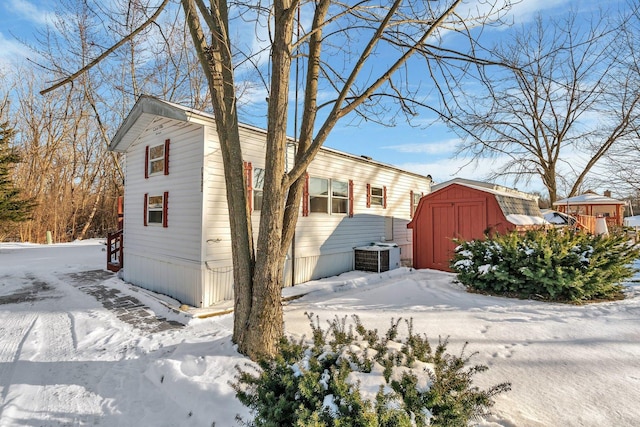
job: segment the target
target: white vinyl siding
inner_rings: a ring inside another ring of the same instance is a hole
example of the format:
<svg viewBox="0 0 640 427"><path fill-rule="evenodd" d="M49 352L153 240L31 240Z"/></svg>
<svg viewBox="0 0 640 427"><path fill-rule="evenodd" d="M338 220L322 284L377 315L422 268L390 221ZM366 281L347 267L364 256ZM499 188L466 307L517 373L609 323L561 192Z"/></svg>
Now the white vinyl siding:
<svg viewBox="0 0 640 427"><path fill-rule="evenodd" d="M233 275L232 250L224 174L219 142L213 119L205 115L191 114L184 122L160 117L150 120L148 115L134 125L126 152L124 276L125 280L177 298L184 303L200 306L208 306L233 296ZM309 179L318 178L324 183L312 192L318 203L310 203L313 215L298 218L295 243L295 283L338 274L353 269L353 247L391 238L401 247L403 259L411 258L411 232L406 227L411 215L407 205L407 196L411 191L425 193L430 192L430 182L428 178L328 149L322 149L308 168ZM259 200L263 182L260 178L264 167L265 131L241 125L240 134L244 161L252 165L254 213L252 217L254 238L257 238L260 215ZM171 142L171 175L154 175L152 179L144 179L145 152L168 138ZM144 227L144 219L148 212L142 205L145 194L151 197L168 194L168 227ZM367 185L386 190L386 209L367 208ZM285 264L285 283L291 284L291 258ZM292 168L295 149L287 147L287 169ZM313 210L314 205L322 206L323 215Z"/></svg>
<svg viewBox="0 0 640 427"><path fill-rule="evenodd" d="M124 233L126 242L124 246L124 279L152 290L171 295L182 295L185 303L197 305L201 299L200 291L194 292L193 284L172 274L154 274L167 269L166 264L181 264L181 271L188 269L193 272L188 277L200 278L201 249L202 195L200 188L200 174L203 155L203 126L157 117L128 149L126 155L124 209ZM171 138L171 175L154 175L152 179L144 179L145 148L166 140ZM150 197L164 195L166 191L169 195L168 206L168 228L151 223L145 228L143 215L147 215L142 204L146 193ZM202 288L199 279L196 288ZM144 263L145 268L140 267L140 262Z"/></svg>

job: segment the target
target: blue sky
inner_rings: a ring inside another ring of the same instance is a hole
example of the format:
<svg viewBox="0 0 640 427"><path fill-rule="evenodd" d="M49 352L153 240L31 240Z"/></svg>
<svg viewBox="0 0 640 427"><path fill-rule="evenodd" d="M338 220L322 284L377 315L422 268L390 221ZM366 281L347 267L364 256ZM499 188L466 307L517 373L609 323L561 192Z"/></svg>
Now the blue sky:
<svg viewBox="0 0 640 427"><path fill-rule="evenodd" d="M399 121L395 127L385 127L372 123L358 122L357 126L343 122L333 131L326 144L330 147L354 154L370 156L376 160L391 164L423 174L430 174L439 183L455 177L462 177L482 180L496 165L488 160L478 165L470 165L468 160L451 158L458 140L443 124L437 122L428 127L413 127ZM28 42L38 29L45 25L57 2L52 0L3 0L0 4L0 67L11 67L15 64L23 61L29 54L28 50L17 41L15 37L21 38ZM523 0L515 5L507 18L517 26L527 24L540 12L556 16L566 12L571 8L581 11L590 11L597 7L614 8L625 4L624 0ZM507 28L488 29L484 35L485 44L504 36L510 29ZM542 191L542 185L535 181L528 185L519 184L520 189ZM433 117L426 115L417 118L424 123L433 122ZM512 185L507 180L499 184Z"/></svg>

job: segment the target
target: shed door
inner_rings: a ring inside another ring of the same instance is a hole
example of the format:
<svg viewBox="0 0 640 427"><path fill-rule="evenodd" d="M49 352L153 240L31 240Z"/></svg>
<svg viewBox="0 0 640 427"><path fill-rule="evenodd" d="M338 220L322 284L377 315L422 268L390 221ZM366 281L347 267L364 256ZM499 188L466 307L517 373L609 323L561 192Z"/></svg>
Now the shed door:
<svg viewBox="0 0 640 427"><path fill-rule="evenodd" d="M452 252L455 247L450 238L455 235L456 230L455 217L455 205L451 203L445 204L435 204L431 206L432 221L432 244L431 259L427 266L429 268L436 268L440 269L448 267L449 260Z"/></svg>
<svg viewBox="0 0 640 427"><path fill-rule="evenodd" d="M453 241L453 238L459 238L467 240L482 238L486 227L486 209L484 200L461 202L442 204L435 204L431 206L432 220L432 245L431 258L428 262L427 268L434 268L442 270L449 270L449 262L452 257L456 245Z"/></svg>
<svg viewBox="0 0 640 427"><path fill-rule="evenodd" d="M457 228L455 237L466 240L479 239L483 238L484 232L487 226L486 219L486 213L485 204L482 200L478 202L460 203L456 205Z"/></svg>

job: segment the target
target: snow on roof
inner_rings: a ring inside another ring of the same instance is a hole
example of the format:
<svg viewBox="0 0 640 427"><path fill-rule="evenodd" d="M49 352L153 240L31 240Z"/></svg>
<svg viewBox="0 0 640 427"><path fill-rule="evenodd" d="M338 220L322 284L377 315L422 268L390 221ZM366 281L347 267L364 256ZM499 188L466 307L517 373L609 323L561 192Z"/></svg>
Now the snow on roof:
<svg viewBox="0 0 640 427"><path fill-rule="evenodd" d="M493 194L507 220L513 224L518 225L534 225L546 223L541 213L537 203L537 196L517 190L495 184L460 178L456 178L446 182L432 186L432 192L445 188L450 185L456 184L488 193Z"/></svg>
<svg viewBox="0 0 640 427"><path fill-rule="evenodd" d="M543 216L548 223L559 225L566 225L571 222L572 223L576 221L573 218L568 216L567 214L556 211L550 209L546 209L541 211Z"/></svg>
<svg viewBox="0 0 640 427"><path fill-rule="evenodd" d="M563 205L626 205L627 202L600 195L590 192L588 192L581 195L576 196L559 200L553 203L554 206Z"/></svg>
<svg viewBox="0 0 640 427"><path fill-rule="evenodd" d="M528 215L518 214L510 214L506 215L506 219L511 223L517 225L543 225L549 223L543 217L539 216Z"/></svg>
<svg viewBox="0 0 640 427"><path fill-rule="evenodd" d="M482 191L497 195L515 198L518 198L537 201L537 196L514 189L491 183L487 183L463 178L454 178L454 179L438 184L432 186L432 191L435 191L453 184L457 184Z"/></svg>

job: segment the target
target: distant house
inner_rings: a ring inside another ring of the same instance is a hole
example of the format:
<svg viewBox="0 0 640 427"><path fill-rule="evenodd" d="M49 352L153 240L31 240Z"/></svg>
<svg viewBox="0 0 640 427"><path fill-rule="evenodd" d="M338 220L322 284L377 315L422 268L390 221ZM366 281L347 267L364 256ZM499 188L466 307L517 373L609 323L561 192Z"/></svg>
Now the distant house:
<svg viewBox="0 0 640 427"><path fill-rule="evenodd" d="M522 230L547 224L538 208L537 197L526 193L494 184L485 183L466 179L457 178L432 187L432 192L421 198L412 221L407 226L413 230L413 265L417 268L431 268L450 272L449 263L456 245L453 241L454 238L466 240L481 239L488 233L502 233L512 230Z"/></svg>
<svg viewBox="0 0 640 427"><path fill-rule="evenodd" d="M126 153L123 243L121 262L124 281L171 296L186 304L203 307L234 298L230 230L222 158L213 115L147 96L141 96L111 142L110 150ZM431 192L431 178L358 156L323 148L308 168L308 178L296 231L295 246L291 248L285 266L285 284L290 285L354 270L354 247L381 241L396 242L406 263L411 263L412 235L406 228L420 195ZM249 198L254 228L257 234L263 192L265 130L242 124L240 130ZM287 150L288 168L292 167L296 146L293 139Z"/></svg>
<svg viewBox="0 0 640 427"><path fill-rule="evenodd" d="M623 222L624 210L627 202L611 198L611 193L607 191L603 196L591 191L586 192L586 193L576 196L559 200L553 203L554 208L560 212L576 217L580 223L586 222L588 218L579 219L581 217L604 217L608 226L622 226Z"/></svg>

